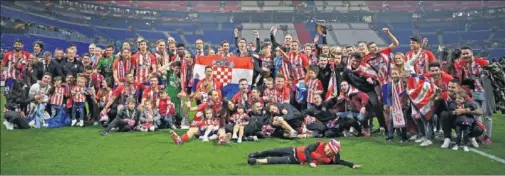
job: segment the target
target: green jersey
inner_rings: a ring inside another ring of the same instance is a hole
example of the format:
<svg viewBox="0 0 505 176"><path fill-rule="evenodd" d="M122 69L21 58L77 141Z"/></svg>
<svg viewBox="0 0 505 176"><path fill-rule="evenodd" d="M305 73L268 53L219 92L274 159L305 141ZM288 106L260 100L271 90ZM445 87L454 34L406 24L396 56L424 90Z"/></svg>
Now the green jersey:
<svg viewBox="0 0 505 176"><path fill-rule="evenodd" d="M98 63L96 69L106 78L112 78L112 68L113 62L115 58L115 56L112 58L101 58Z"/></svg>

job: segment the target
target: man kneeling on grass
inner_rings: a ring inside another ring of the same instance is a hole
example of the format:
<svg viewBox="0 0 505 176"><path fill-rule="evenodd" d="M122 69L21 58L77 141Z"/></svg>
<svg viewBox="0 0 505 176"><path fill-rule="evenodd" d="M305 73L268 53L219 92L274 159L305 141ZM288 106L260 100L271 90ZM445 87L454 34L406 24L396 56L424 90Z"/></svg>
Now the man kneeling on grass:
<svg viewBox="0 0 505 176"><path fill-rule="evenodd" d="M127 100L127 108L123 108L106 128L101 133L102 137L108 135L113 129L117 129L113 131L116 131L125 132L133 130L135 125L139 118L139 114L140 114L135 107L136 105L136 100L133 98L131 98Z"/></svg>
<svg viewBox="0 0 505 176"><path fill-rule="evenodd" d="M313 168L317 167L318 164L331 164L344 165L354 169L358 169L362 166L345 161L340 159L340 142L333 139L331 139L328 143L324 142L319 142L306 146L282 148L267 150L260 152L254 152L249 154L247 161L249 165L253 165L257 163L266 164L303 164L310 163L309 165Z"/></svg>

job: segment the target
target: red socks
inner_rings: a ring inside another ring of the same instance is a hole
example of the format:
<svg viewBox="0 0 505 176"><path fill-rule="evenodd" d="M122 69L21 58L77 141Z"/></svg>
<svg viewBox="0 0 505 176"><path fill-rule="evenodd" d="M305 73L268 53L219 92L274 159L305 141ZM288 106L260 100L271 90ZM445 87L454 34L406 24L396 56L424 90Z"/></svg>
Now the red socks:
<svg viewBox="0 0 505 176"><path fill-rule="evenodd" d="M189 141L190 138L189 137L187 134L184 134L181 138L182 141L185 142Z"/></svg>

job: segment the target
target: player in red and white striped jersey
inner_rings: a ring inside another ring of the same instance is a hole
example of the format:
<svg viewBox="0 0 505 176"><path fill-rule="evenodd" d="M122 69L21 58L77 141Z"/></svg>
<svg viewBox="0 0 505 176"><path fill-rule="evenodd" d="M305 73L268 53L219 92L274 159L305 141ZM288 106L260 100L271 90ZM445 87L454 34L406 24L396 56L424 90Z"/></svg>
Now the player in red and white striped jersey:
<svg viewBox="0 0 505 176"><path fill-rule="evenodd" d="M113 62L113 75L115 87L119 85L124 84L126 81L126 75L133 72L133 68L130 50L126 49L123 49L119 58L114 61Z"/></svg>
<svg viewBox="0 0 505 176"><path fill-rule="evenodd" d="M275 80L275 87L273 92L274 96L273 96L275 100L274 100L270 102L277 103L289 103L290 101L290 90L287 86L285 82L285 76L281 74L278 74Z"/></svg>
<svg viewBox="0 0 505 176"><path fill-rule="evenodd" d="M159 85L158 84L158 78L154 73L150 78L150 86L145 88L143 91L141 104L140 105L139 104L140 108L144 108L142 106L146 100L150 99L152 100L156 100L158 99L160 95L160 91L164 91L162 90L161 90Z"/></svg>
<svg viewBox="0 0 505 176"><path fill-rule="evenodd" d="M143 40L144 41L140 41L140 50L136 54L132 56L132 65L133 65L136 72L135 78L135 82L143 83L147 83L150 76L153 70L157 70L157 67L156 60L155 56L148 51L147 50L147 42Z"/></svg>
<svg viewBox="0 0 505 176"><path fill-rule="evenodd" d="M306 55L299 52L299 43L296 39L291 42L290 48L290 52L286 53L281 50L279 50L283 55L284 56L282 65L281 72L285 77L286 79L293 78L293 84L296 85L296 83L300 80L304 79L306 74L306 71L310 69L309 67L309 63L308 59ZM291 86L293 85L288 85Z"/></svg>
<svg viewBox="0 0 505 176"><path fill-rule="evenodd" d="M428 72L429 70L429 64L436 61L436 59L432 52L428 50L422 50L421 53L420 57L416 63L414 63L414 69L416 73L422 75ZM422 48L423 42L421 37L416 35L417 36L414 36L410 37L410 43L411 51L407 52L405 55L407 61L413 59L415 54L413 53L418 53Z"/></svg>

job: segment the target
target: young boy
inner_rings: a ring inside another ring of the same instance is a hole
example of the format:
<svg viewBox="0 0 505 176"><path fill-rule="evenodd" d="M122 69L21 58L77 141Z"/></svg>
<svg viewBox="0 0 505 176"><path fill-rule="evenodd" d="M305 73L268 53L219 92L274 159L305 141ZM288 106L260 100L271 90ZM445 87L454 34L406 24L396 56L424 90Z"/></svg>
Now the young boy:
<svg viewBox="0 0 505 176"><path fill-rule="evenodd" d="M268 150L260 152L254 152L249 154L247 161L249 165L253 165L257 163L266 164L304 164L309 163L310 167L315 168L319 164L331 164L344 165L354 169L358 169L362 166L349 162L340 159L340 142L334 139L330 139L329 143L323 142L319 142L305 146L295 147L280 148Z"/></svg>
<svg viewBox="0 0 505 176"><path fill-rule="evenodd" d="M384 108L385 114L389 116L388 135L386 139L388 142L392 142L394 129L395 128L401 131L401 143L407 142L408 138L407 137L407 131L406 124L407 120L404 116L408 115L407 110L408 106L407 101L408 97L406 93L406 83L400 79L402 79L400 75L400 70L396 68L390 69L391 78L391 82L385 85L385 92L382 93L388 96L384 98Z"/></svg>
<svg viewBox="0 0 505 176"><path fill-rule="evenodd" d="M63 86L62 88L62 77L58 76L54 78L54 87L53 87L49 90L50 100L51 114L51 118L53 118L64 109L63 104L64 97L66 94L66 90Z"/></svg>
<svg viewBox="0 0 505 176"><path fill-rule="evenodd" d="M134 98L130 98L127 102L127 108L122 109L117 115L115 119L100 133L103 137L109 134L113 128L119 128L119 131L123 132L130 131L133 129L139 116L139 113L135 107L136 107L136 102L137 102Z"/></svg>
<svg viewBox="0 0 505 176"><path fill-rule="evenodd" d="M448 108L449 112L456 116L455 127L456 125L456 145L451 149L458 150L459 146L463 146L463 150L466 152L470 151L467 146L471 126L473 126L475 122L474 111L478 109L477 105L467 100L468 94L465 90L459 90L456 96L456 100L448 102Z"/></svg>
<svg viewBox="0 0 505 176"><path fill-rule="evenodd" d="M173 129L177 129L176 128L174 124L174 118L177 113L176 112L175 106L172 102L170 97L168 97L168 93L166 91L162 91L160 94L160 98L157 100L156 101L156 106L158 109L162 120L165 121L168 126Z"/></svg>
<svg viewBox="0 0 505 176"><path fill-rule="evenodd" d="M86 99L85 94L86 94L85 90L85 86L86 78L82 77L78 77L77 80L77 85L73 87L71 92L72 96L72 117L71 115L72 121L71 126L73 126L77 125L81 128L84 124L84 108ZM77 124L77 111L79 111L79 121Z"/></svg>

